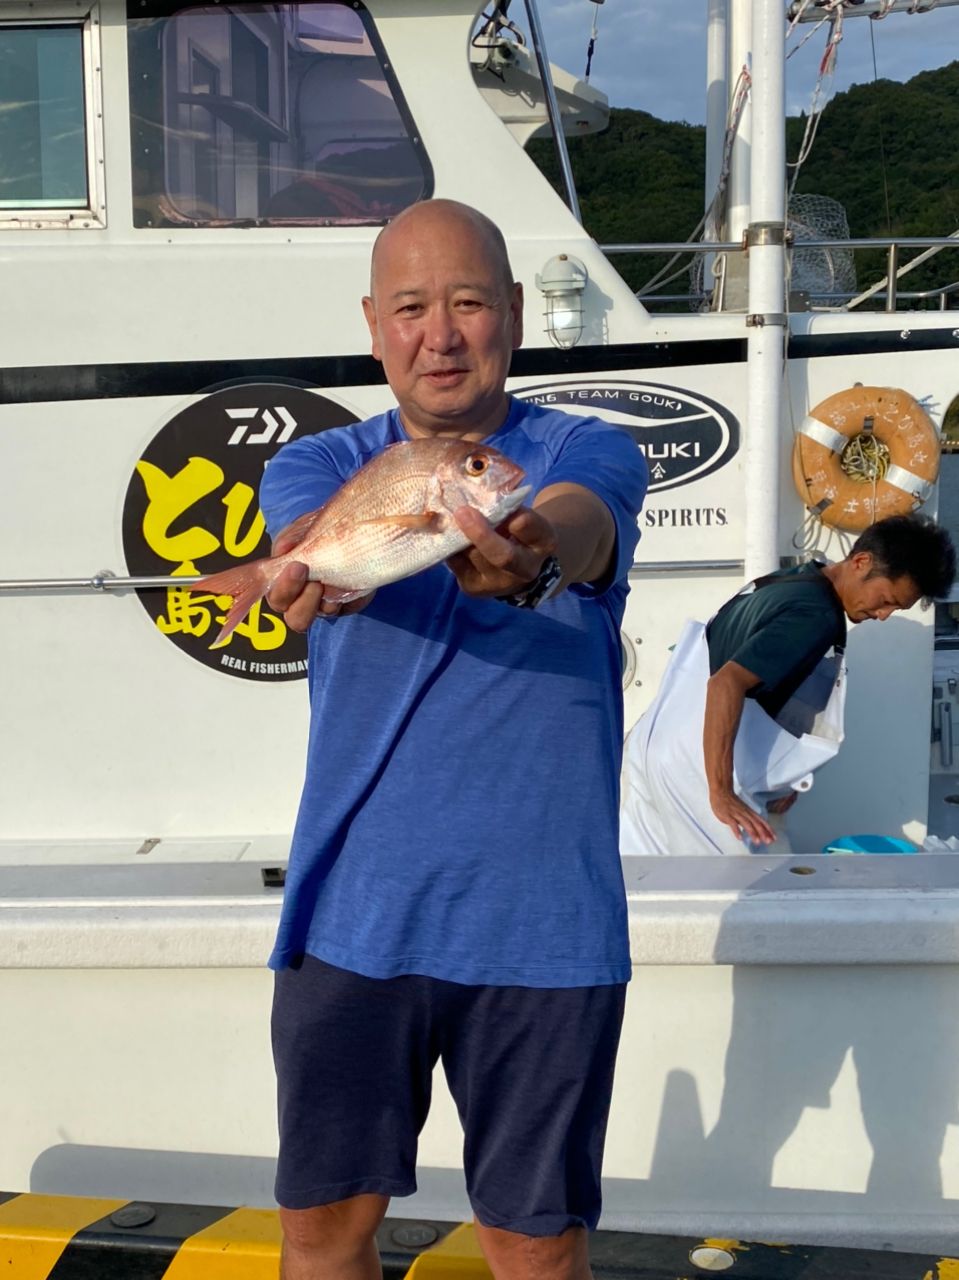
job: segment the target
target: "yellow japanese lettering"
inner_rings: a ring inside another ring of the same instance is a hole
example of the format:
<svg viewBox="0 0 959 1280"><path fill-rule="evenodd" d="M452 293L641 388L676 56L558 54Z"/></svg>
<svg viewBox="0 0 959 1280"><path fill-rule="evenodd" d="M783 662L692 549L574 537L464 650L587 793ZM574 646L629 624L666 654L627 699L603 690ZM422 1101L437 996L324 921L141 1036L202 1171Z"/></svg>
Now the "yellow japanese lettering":
<svg viewBox="0 0 959 1280"><path fill-rule="evenodd" d="M218 465L205 458L191 457L186 465L171 477L153 464L140 459L135 467L143 481L149 502L143 520L143 536L151 550L163 559L179 563L190 560L194 561L208 555L219 547L220 542L213 534L196 525L172 536L168 533L172 524L202 498L212 493L223 483L224 473Z"/></svg>
<svg viewBox="0 0 959 1280"><path fill-rule="evenodd" d="M244 538L240 534L240 524L247 515L255 498L253 487L241 482L236 482L222 500L226 510L224 537L224 547L230 555L241 558L251 555L256 549L266 528L264 517L258 509Z"/></svg>

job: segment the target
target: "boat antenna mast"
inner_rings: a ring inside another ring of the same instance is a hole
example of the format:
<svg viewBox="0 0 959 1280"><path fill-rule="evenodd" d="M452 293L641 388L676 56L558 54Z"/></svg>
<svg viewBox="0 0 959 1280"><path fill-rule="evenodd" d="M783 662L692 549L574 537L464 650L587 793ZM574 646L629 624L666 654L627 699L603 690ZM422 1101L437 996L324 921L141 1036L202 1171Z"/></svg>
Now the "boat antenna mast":
<svg viewBox="0 0 959 1280"><path fill-rule="evenodd" d="M503 71L504 41L508 38L503 34L508 31L516 44L526 48L526 40L522 31L508 16L510 0L496 0L491 13L482 13L485 24L476 31L471 40L472 47L486 50L486 58L480 69L504 79Z"/></svg>

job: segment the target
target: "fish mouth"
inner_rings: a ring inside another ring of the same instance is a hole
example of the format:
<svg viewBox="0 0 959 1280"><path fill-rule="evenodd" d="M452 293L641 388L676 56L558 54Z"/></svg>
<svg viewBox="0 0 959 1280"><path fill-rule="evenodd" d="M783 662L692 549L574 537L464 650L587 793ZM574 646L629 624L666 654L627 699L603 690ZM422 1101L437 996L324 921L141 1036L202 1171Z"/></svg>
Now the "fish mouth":
<svg viewBox="0 0 959 1280"><path fill-rule="evenodd" d="M516 481L508 487L506 491L509 495L511 500L515 500L517 504L521 503L525 497L531 493L532 489L532 485L526 485L518 487L520 476Z"/></svg>
<svg viewBox="0 0 959 1280"><path fill-rule="evenodd" d="M515 491L525 477L524 471L521 468L515 467L515 474L507 480L503 482L503 488L504 492L511 492ZM527 485L524 490L524 494L530 491L531 486Z"/></svg>
<svg viewBox="0 0 959 1280"><path fill-rule="evenodd" d="M494 527L498 525L515 511L532 491L532 485L527 485L503 492L491 511L487 512L487 518Z"/></svg>

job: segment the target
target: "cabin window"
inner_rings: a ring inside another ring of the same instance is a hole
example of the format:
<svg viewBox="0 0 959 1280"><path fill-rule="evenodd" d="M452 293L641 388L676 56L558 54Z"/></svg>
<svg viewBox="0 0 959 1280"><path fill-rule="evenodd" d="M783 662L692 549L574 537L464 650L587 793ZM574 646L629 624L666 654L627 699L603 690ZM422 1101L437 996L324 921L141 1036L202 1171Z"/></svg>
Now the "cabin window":
<svg viewBox="0 0 959 1280"><path fill-rule="evenodd" d="M365 9L354 3L176 5L168 0L128 0L134 223L140 227L381 224L433 190L429 163Z"/></svg>
<svg viewBox="0 0 959 1280"><path fill-rule="evenodd" d="M29 19L0 23L0 225L28 226L103 225L102 179L99 170L99 59L95 47L97 19L92 11L78 21L76 5L68 19L63 6L40 3L31 8Z"/></svg>

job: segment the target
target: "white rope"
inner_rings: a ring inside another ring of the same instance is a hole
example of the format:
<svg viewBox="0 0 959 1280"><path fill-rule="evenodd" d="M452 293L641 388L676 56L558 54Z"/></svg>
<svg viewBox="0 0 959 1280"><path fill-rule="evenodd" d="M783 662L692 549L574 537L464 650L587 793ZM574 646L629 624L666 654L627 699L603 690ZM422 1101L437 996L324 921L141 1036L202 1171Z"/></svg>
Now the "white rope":
<svg viewBox="0 0 959 1280"><path fill-rule="evenodd" d="M592 61L598 36L598 17L602 0L592 0L594 7L594 13L589 40L588 39L586 66L584 77L584 82L589 83Z"/></svg>
<svg viewBox="0 0 959 1280"><path fill-rule="evenodd" d="M787 192L787 199L793 195L801 168L811 153L821 120L825 104L824 87L830 82L835 70L839 44L843 37L843 6L846 0L827 0L827 13L812 30L786 57L790 57L802 47L806 40L826 22L831 23L832 29L822 57L803 136L796 161L787 163L787 169L791 169L792 173Z"/></svg>
<svg viewBox="0 0 959 1280"><path fill-rule="evenodd" d="M787 28L786 37L788 39L796 27L801 21L803 15L813 0L800 0L797 10Z"/></svg>
<svg viewBox="0 0 959 1280"><path fill-rule="evenodd" d="M720 172L715 193L700 224L704 229L703 240L707 241L720 239L720 231L724 216L726 191L730 172L733 147L752 84L749 68L745 64L740 71L731 100L726 123Z"/></svg>
<svg viewBox="0 0 959 1280"><path fill-rule="evenodd" d="M703 241L718 240L724 209L733 146L752 83L748 67L743 65L735 86L727 116L721 167L716 191L707 209L687 239L687 243L696 243L702 231ZM637 291L636 296L640 298L647 295L655 287L672 281L689 269L686 265L680 268L664 280L665 273L685 255L682 250L672 256L656 274Z"/></svg>
<svg viewBox="0 0 959 1280"><path fill-rule="evenodd" d="M786 60L790 59L794 54L798 53L809 40L815 35L818 30L830 20L831 14L827 13L807 32L794 48L789 51L786 56Z"/></svg>
<svg viewBox="0 0 959 1280"><path fill-rule="evenodd" d="M725 211L725 202L733 147L752 83L748 66L744 65L739 73L727 113L720 172L715 192L703 216L687 238L687 243L697 242L701 232L703 242L718 240ZM684 265L664 280L663 275L685 255L680 251L673 255L653 278L638 290L636 296L640 298L647 295L654 287L670 282L691 268ZM712 268L715 277L717 264L714 260Z"/></svg>
<svg viewBox="0 0 959 1280"><path fill-rule="evenodd" d="M832 75L835 69L838 53L838 47L843 37L844 10L843 5L843 0L839 0L833 9L831 16L832 29L821 64L820 71L822 75Z"/></svg>

